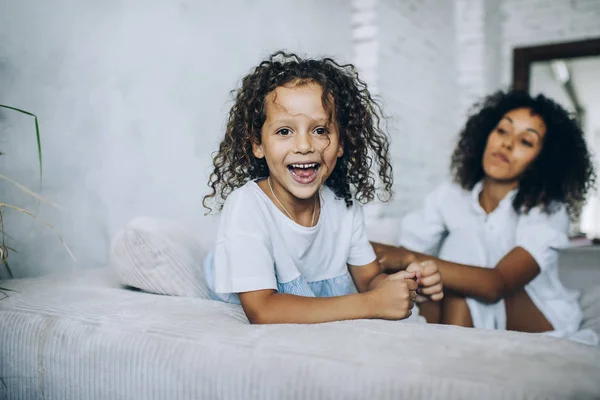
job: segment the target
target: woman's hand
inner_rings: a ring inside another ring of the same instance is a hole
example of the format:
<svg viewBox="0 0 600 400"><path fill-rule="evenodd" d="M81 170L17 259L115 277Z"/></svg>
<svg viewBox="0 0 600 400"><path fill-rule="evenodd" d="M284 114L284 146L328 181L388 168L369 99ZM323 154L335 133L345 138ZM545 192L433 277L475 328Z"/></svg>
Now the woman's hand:
<svg viewBox="0 0 600 400"><path fill-rule="evenodd" d="M395 271L404 270L410 264L417 261L416 256L406 249L374 242L371 242L376 254L380 267L382 271Z"/></svg>
<svg viewBox="0 0 600 400"><path fill-rule="evenodd" d="M435 261L431 260L420 262L412 262L406 269L407 272L413 272L416 274L417 282L419 285L418 294L420 295L417 302L427 301L427 298L433 301L439 301L444 297L443 288L443 284L441 274Z"/></svg>

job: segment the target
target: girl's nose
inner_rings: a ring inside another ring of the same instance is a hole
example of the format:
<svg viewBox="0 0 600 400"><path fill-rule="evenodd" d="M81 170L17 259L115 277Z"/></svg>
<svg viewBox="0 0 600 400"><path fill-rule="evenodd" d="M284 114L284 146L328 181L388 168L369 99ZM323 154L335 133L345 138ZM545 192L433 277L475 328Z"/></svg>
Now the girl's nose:
<svg viewBox="0 0 600 400"><path fill-rule="evenodd" d="M310 153L314 150L312 140L310 133L300 133L296 135L295 146L295 151L302 154Z"/></svg>

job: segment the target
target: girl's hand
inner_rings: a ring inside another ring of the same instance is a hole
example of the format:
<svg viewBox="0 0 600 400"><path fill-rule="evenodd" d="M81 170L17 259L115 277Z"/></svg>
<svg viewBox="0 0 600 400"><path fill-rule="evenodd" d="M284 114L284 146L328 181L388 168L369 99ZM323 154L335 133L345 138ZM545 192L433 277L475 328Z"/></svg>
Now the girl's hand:
<svg viewBox="0 0 600 400"><path fill-rule="evenodd" d="M444 297L443 288L443 284L441 275L437 265L433 259L421 262L412 262L406 269L407 272L414 272L416 275L419 287L418 291L419 295L427 296L431 301L439 301ZM418 302L422 302L424 299L420 298Z"/></svg>
<svg viewBox="0 0 600 400"><path fill-rule="evenodd" d="M394 270L396 271L405 269L410 263L417 261L416 256L409 251L403 248L374 242L371 242L377 257L380 267L382 271L390 270Z"/></svg>
<svg viewBox="0 0 600 400"><path fill-rule="evenodd" d="M417 296L416 291L418 285L414 279L416 275L414 272L400 271L387 277L374 289L368 293L374 301L374 317L383 319L394 320L405 319L411 315L415 300Z"/></svg>

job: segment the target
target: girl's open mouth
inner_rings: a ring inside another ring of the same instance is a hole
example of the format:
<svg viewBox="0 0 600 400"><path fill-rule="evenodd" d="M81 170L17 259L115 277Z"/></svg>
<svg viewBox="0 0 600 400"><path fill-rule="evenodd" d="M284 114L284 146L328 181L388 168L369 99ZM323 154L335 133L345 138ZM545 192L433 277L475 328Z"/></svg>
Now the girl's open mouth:
<svg viewBox="0 0 600 400"><path fill-rule="evenodd" d="M287 167L293 179L297 182L303 184L310 184L316 179L320 164L312 162L313 163L297 163L289 164Z"/></svg>

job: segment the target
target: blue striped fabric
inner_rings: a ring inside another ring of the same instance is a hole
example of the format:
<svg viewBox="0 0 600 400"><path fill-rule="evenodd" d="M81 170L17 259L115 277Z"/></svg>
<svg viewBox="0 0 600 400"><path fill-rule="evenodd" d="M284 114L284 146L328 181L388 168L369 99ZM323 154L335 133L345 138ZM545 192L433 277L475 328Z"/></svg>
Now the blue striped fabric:
<svg viewBox="0 0 600 400"><path fill-rule="evenodd" d="M301 276L287 282L277 282L278 292L308 297L331 297L351 294L357 292L355 285L348 271L347 270L344 274L336 277L318 281L308 282ZM212 299L234 304L240 304L238 295L234 293L215 293L214 290L215 277L214 272L214 255L211 251L204 261L204 273L210 293L210 298Z"/></svg>

